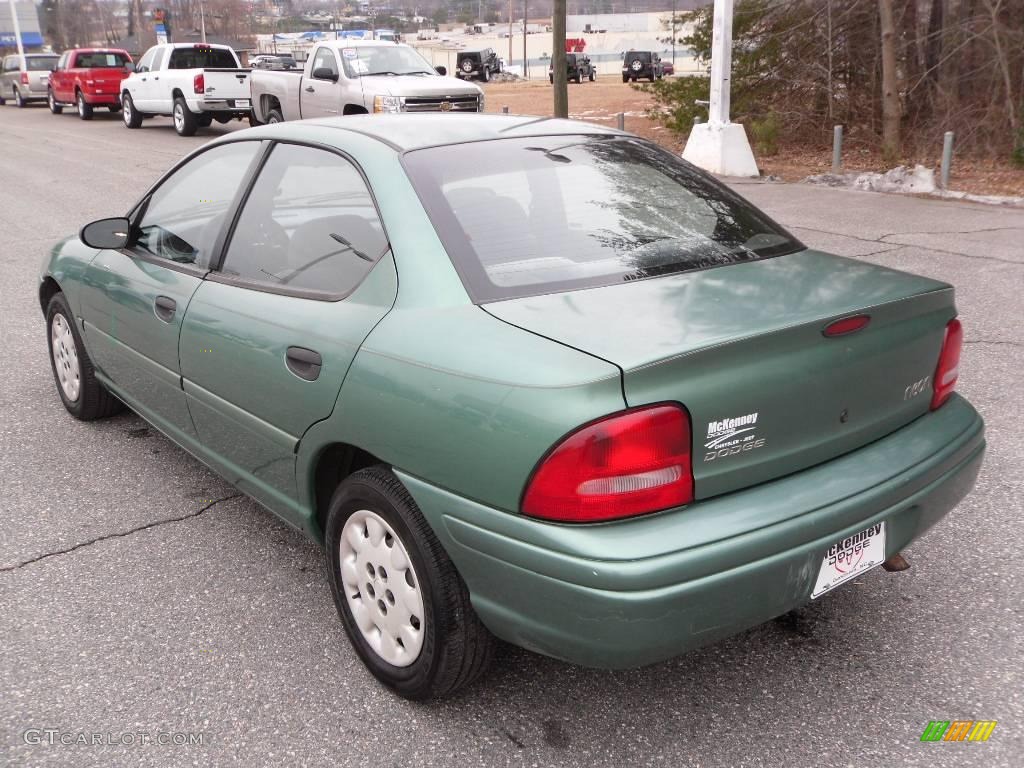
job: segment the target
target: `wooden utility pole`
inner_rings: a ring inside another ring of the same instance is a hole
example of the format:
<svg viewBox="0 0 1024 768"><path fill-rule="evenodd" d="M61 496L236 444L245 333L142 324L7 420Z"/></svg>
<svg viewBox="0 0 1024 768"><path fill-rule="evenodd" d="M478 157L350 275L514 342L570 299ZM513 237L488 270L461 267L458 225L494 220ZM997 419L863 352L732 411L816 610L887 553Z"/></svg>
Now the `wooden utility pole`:
<svg viewBox="0 0 1024 768"><path fill-rule="evenodd" d="M566 55L566 24L567 0L553 0L553 40L552 61L554 112L554 117L568 118L567 72Z"/></svg>
<svg viewBox="0 0 1024 768"><path fill-rule="evenodd" d="M883 153L887 159L896 159L900 150L900 100L898 90L897 62L893 10L893 0L878 0L880 27L882 62L882 109Z"/></svg>

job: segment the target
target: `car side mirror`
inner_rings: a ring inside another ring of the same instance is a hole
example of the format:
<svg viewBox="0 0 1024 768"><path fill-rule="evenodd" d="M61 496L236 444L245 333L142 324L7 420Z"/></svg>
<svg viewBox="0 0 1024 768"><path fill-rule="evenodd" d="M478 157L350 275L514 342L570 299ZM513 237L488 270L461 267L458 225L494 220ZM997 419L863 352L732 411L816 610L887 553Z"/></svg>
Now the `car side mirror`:
<svg viewBox="0 0 1024 768"><path fill-rule="evenodd" d="M435 67L436 72L440 75L445 76L447 75L447 69L444 65L440 65Z"/></svg>
<svg viewBox="0 0 1024 768"><path fill-rule="evenodd" d="M131 227L129 219L122 217L97 220L84 226L79 233L79 238L87 247L99 249L120 249L127 246L130 238Z"/></svg>
<svg viewBox="0 0 1024 768"><path fill-rule="evenodd" d="M319 67L312 72L312 76L314 79L327 80L334 82L338 81L339 77L338 73L326 67Z"/></svg>

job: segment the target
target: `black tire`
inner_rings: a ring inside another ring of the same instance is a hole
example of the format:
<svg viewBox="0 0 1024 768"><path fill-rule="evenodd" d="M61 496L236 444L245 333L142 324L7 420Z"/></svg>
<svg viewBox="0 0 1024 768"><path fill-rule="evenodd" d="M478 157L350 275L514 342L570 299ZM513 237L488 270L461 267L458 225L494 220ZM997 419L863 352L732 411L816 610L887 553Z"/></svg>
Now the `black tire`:
<svg viewBox="0 0 1024 768"><path fill-rule="evenodd" d="M267 112L267 124L272 124L284 122L283 115L279 109L274 108Z"/></svg>
<svg viewBox="0 0 1024 768"><path fill-rule="evenodd" d="M190 111L185 101L181 96L174 100L172 111L172 119L175 129L179 136L188 137L195 135L198 128L197 116Z"/></svg>
<svg viewBox="0 0 1024 768"><path fill-rule="evenodd" d="M86 102L84 96L80 90L76 95L76 106L79 117L83 120L91 120L93 117L93 107Z"/></svg>
<svg viewBox="0 0 1024 768"><path fill-rule="evenodd" d="M485 67L482 72L482 78L483 82L489 82L491 78L491 74L489 69Z"/></svg>
<svg viewBox="0 0 1024 768"><path fill-rule="evenodd" d="M131 96L127 91L122 95L123 121L125 126L130 129L137 129L141 127L142 123L143 115L136 110Z"/></svg>
<svg viewBox="0 0 1024 768"><path fill-rule="evenodd" d="M48 89L48 105L52 114L59 115L63 113L63 107L56 102L52 89Z"/></svg>
<svg viewBox="0 0 1024 768"><path fill-rule="evenodd" d="M6 103L6 99L0 93L0 106L4 106Z"/></svg>
<svg viewBox="0 0 1024 768"><path fill-rule="evenodd" d="M583 80L582 72L578 71L577 71L575 76L575 80L577 84L582 84Z"/></svg>
<svg viewBox="0 0 1024 768"><path fill-rule="evenodd" d="M405 699L418 700L443 697L476 680L485 671L497 642L480 621L471 605L468 589L408 491L387 467L379 465L353 473L335 490L328 512L325 535L328 575L336 605L347 633L358 655L374 676ZM419 655L408 666L395 666L387 662L366 641L353 616L342 577L340 545L345 523L355 512L368 509L386 521L407 552L420 585L424 611L422 622L424 637Z"/></svg>
<svg viewBox="0 0 1024 768"><path fill-rule="evenodd" d="M248 118L248 122L251 127L257 127L263 124L256 118L255 112L251 112Z"/></svg>
<svg viewBox="0 0 1024 768"><path fill-rule="evenodd" d="M622 77L622 81L623 83L627 83L629 80L628 76L624 75Z"/></svg>
<svg viewBox="0 0 1024 768"><path fill-rule="evenodd" d="M590 72L588 78L590 82L594 82L596 79L596 75L593 69L592 68Z"/></svg>
<svg viewBox="0 0 1024 768"><path fill-rule="evenodd" d="M552 85L554 80L553 75L549 75L549 81Z"/></svg>
<svg viewBox="0 0 1024 768"><path fill-rule="evenodd" d="M27 101L23 97L20 91L16 86L13 89L15 103L18 108L23 108L27 107Z"/></svg>
<svg viewBox="0 0 1024 768"><path fill-rule="evenodd" d="M82 421L89 421L113 415L123 410L125 406L115 397L96 379L93 366L83 343L72 313L63 294L59 292L51 298L47 307L46 316L47 337L51 366L57 391L64 406L71 415ZM79 377L80 387L75 401L69 399L60 382L53 350L52 326L58 313L69 327L75 346L79 368Z"/></svg>

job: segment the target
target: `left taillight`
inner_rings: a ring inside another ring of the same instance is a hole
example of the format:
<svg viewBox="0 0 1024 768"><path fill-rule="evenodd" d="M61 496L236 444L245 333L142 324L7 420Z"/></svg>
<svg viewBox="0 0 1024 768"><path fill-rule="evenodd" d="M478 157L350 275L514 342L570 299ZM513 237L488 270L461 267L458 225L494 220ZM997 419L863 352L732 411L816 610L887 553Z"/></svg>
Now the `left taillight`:
<svg viewBox="0 0 1024 768"><path fill-rule="evenodd" d="M946 325L944 340L933 379L933 397L931 403L931 410L937 409L947 400L954 390L957 382L963 341L963 332L961 323L958 319L954 319Z"/></svg>
<svg viewBox="0 0 1024 768"><path fill-rule="evenodd" d="M20 74L20 83L24 85L29 85L29 76L27 71L22 71Z"/></svg>
<svg viewBox="0 0 1024 768"><path fill-rule="evenodd" d="M676 404L660 404L615 414L583 426L559 442L539 463L526 487L521 506L524 515L555 521L583 523L604 521L642 515L688 504L693 500L693 480L691 460L691 428L688 413Z"/></svg>
<svg viewBox="0 0 1024 768"><path fill-rule="evenodd" d="M205 93L205 82L204 73L200 72L194 76L194 80L193 84L194 88L194 93L200 95Z"/></svg>

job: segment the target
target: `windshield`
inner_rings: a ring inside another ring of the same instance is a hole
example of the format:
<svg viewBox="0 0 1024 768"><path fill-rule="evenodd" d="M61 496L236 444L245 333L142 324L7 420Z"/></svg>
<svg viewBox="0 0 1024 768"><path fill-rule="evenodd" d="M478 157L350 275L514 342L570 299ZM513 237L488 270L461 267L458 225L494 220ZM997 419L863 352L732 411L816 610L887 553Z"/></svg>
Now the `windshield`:
<svg viewBox="0 0 1024 768"><path fill-rule="evenodd" d="M560 135L445 146L409 152L403 161L419 196L474 301L483 302L606 285L772 257L804 249L789 233L719 182L649 142L630 138Z"/></svg>
<svg viewBox="0 0 1024 768"><path fill-rule="evenodd" d="M169 69L183 69L214 68L233 69L238 67L233 52L227 49L198 47L194 48L175 48L171 54L168 66Z"/></svg>
<svg viewBox="0 0 1024 768"><path fill-rule="evenodd" d="M58 60L57 56L50 57L48 56L37 56L35 57L26 57L25 63L26 63L25 69L28 71L48 71L52 70L56 67Z"/></svg>
<svg viewBox="0 0 1024 768"><path fill-rule="evenodd" d="M75 66L81 68L123 68L131 61L124 53L108 52L91 52L89 53L81 53L76 57Z"/></svg>
<svg viewBox="0 0 1024 768"><path fill-rule="evenodd" d="M342 48L341 53L346 75L351 78L372 75L390 74L394 75L417 74L435 74L434 70L426 60L411 47L398 45L388 46L365 46Z"/></svg>

